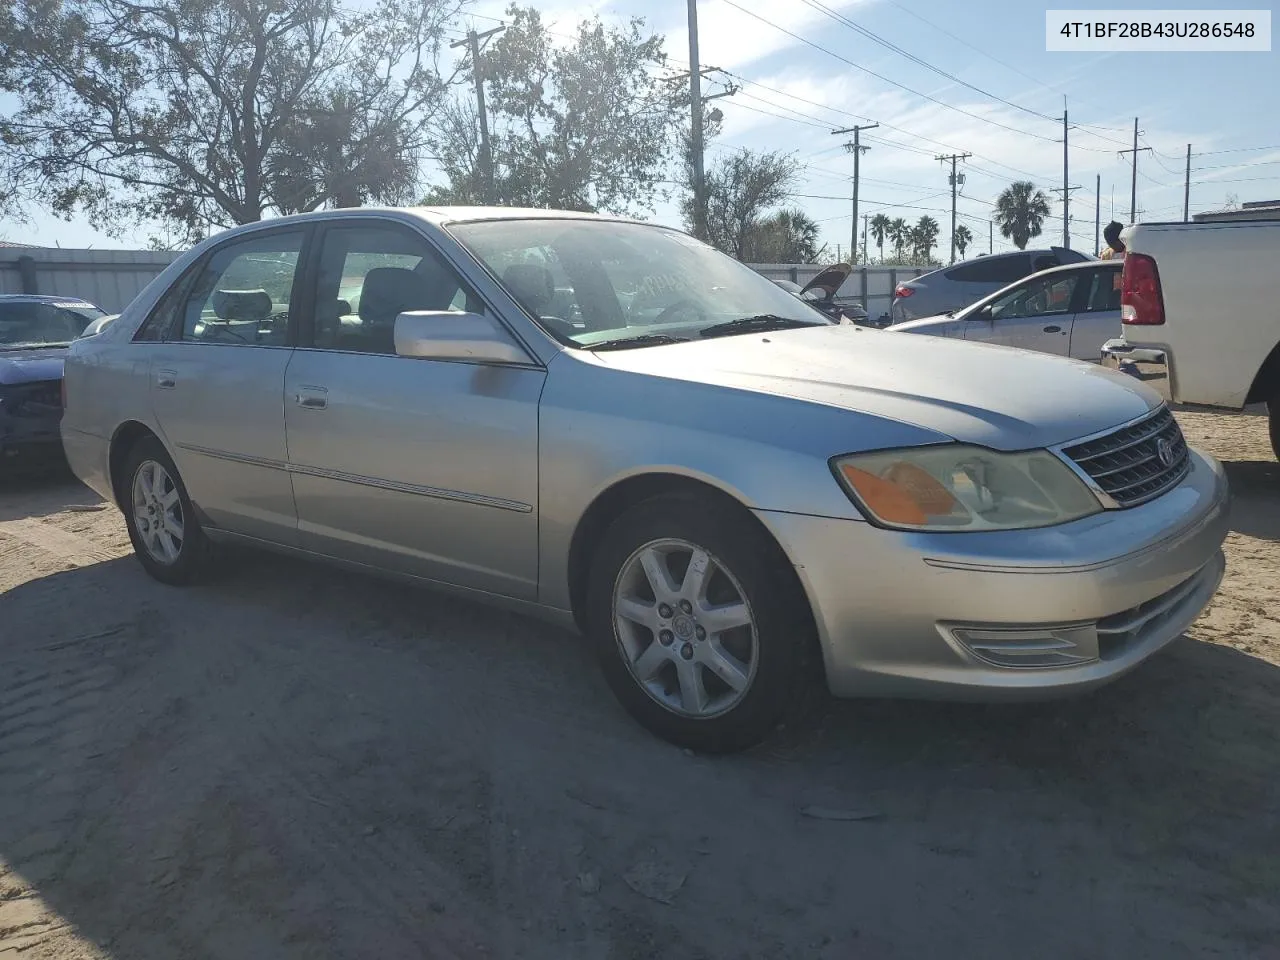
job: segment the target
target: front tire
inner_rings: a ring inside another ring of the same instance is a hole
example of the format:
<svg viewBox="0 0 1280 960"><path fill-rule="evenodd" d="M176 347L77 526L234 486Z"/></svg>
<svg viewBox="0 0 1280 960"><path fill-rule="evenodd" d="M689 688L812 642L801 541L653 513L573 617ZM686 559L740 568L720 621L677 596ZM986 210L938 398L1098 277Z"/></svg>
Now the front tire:
<svg viewBox="0 0 1280 960"><path fill-rule="evenodd" d="M138 441L130 451L122 476L124 486L122 500L129 535L137 556L145 570L156 580L171 585L186 585L197 581L207 570L213 547L205 536L179 474L163 445L152 436Z"/></svg>
<svg viewBox="0 0 1280 960"><path fill-rule="evenodd" d="M588 585L587 628L607 682L626 710L647 730L675 745L711 753L738 751L764 740L813 687L810 653L816 648L810 611L793 573L775 543L740 510L705 497L663 497L643 502L626 511L607 530L595 556Z"/></svg>

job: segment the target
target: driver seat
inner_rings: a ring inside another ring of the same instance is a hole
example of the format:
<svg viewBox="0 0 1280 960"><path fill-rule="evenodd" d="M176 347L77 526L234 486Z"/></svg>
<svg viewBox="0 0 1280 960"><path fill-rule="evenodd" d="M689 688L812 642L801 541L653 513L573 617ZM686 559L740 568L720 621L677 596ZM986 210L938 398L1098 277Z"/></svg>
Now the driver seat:
<svg viewBox="0 0 1280 960"><path fill-rule="evenodd" d="M548 269L535 264L517 264L509 267L503 273L502 280L513 298L537 317L541 317L554 300L556 294L553 277Z"/></svg>

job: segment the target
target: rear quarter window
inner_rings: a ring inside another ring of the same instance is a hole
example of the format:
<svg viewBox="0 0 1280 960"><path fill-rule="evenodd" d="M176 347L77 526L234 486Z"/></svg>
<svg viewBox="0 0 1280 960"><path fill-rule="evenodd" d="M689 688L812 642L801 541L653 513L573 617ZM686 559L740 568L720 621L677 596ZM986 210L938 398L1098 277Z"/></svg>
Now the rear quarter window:
<svg viewBox="0 0 1280 960"><path fill-rule="evenodd" d="M1011 283L1031 273L1030 256L1025 254L993 258L985 258L959 265L946 273L947 279L958 282L989 283Z"/></svg>

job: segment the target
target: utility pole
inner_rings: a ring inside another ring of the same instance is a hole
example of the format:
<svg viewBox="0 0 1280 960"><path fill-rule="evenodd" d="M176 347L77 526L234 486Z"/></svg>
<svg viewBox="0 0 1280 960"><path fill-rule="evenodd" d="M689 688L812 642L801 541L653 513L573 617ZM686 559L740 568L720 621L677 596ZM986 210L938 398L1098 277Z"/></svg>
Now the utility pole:
<svg viewBox="0 0 1280 960"><path fill-rule="evenodd" d="M993 254L993 221L989 220L989 254Z"/></svg>
<svg viewBox="0 0 1280 960"><path fill-rule="evenodd" d="M491 204L495 203L493 161L491 152L484 91L480 41L505 31L506 26L499 26L478 35L474 29L469 30L465 38L451 44L451 49L466 45L470 48L476 93L476 100L480 131L480 159L482 183L485 203Z"/></svg>
<svg viewBox="0 0 1280 960"><path fill-rule="evenodd" d="M860 164L860 154L870 148L860 144L860 131L878 128L879 124L875 124L856 126L833 131L833 135L853 134L853 142L845 144L845 148L853 153L854 159L854 167L852 189L852 220L851 231L852 237L851 264L857 259L857 240Z"/></svg>
<svg viewBox="0 0 1280 960"><path fill-rule="evenodd" d="M1070 193L1081 188L1078 184L1059 188L1050 188L1051 192L1062 195L1063 199L1063 217L1064 221L1063 234L1063 246L1070 250L1070 240L1069 197Z"/></svg>
<svg viewBox="0 0 1280 960"><path fill-rule="evenodd" d="M868 230L868 225L869 215L863 214L862 217L863 222L862 239L862 246L864 262L869 261Z"/></svg>
<svg viewBox="0 0 1280 960"><path fill-rule="evenodd" d="M1065 249L1070 249L1070 230L1069 197L1072 189L1069 185L1069 164L1068 141L1069 136L1068 113L1064 95L1064 108L1063 123L1064 129L1063 152L1063 186L1062 191L1063 199L1064 239L1063 244Z"/></svg>
<svg viewBox="0 0 1280 960"><path fill-rule="evenodd" d="M964 181L964 174L957 175L956 165L958 161L965 160L973 154L967 153L962 154L944 155L935 157L936 161L951 162L951 173L949 179L951 190L951 232L950 263L955 264L955 236L957 212L957 194L958 188Z"/></svg>
<svg viewBox="0 0 1280 960"><path fill-rule="evenodd" d="M1100 174L1096 174L1095 197L1095 256L1100 254L1100 210L1101 206L1100 185Z"/></svg>
<svg viewBox="0 0 1280 960"><path fill-rule="evenodd" d="M707 240L707 224L704 167L703 116L701 89L701 74L698 44L698 29L697 0L687 0L689 44L692 148L694 218L694 233L700 239Z"/></svg>
<svg viewBox="0 0 1280 960"><path fill-rule="evenodd" d="M1188 222L1189 218L1189 198L1191 167L1191 144L1187 144L1186 167L1184 191L1184 213L1183 222Z"/></svg>
<svg viewBox="0 0 1280 960"><path fill-rule="evenodd" d="M1139 131L1138 126L1138 118L1134 119L1133 148L1117 151L1122 155L1128 153L1133 153L1131 188L1131 201L1130 224L1135 223L1137 214L1136 195L1137 161L1139 152L1150 151L1150 147L1138 148Z"/></svg>

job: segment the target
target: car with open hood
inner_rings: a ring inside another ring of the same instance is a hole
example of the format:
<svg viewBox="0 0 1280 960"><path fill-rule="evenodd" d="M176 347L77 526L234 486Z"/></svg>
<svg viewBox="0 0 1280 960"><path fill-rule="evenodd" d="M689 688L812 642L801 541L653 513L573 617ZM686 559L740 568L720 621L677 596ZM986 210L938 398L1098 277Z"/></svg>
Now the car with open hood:
<svg viewBox="0 0 1280 960"><path fill-rule="evenodd" d="M98 307L79 298L22 294L0 295L0 471L40 467L61 460L62 452L59 425L62 412L61 389L64 358L68 347L89 325L107 314Z"/></svg>
<svg viewBox="0 0 1280 960"><path fill-rule="evenodd" d="M139 562L163 584L194 583L220 548L238 543L398 576L581 629L620 703L653 733L697 750L733 750L765 738L817 684L841 696L882 695L994 700L1050 696L1092 689L1132 669L1180 635L1212 597L1222 576L1227 489L1219 463L1187 445L1169 409L1141 382L1092 364L944 338L914 338L834 321L743 265L677 229L548 209L442 208L334 210L246 225L211 238L177 260L98 335L74 342L67 363L63 442L76 474L122 509Z"/></svg>

